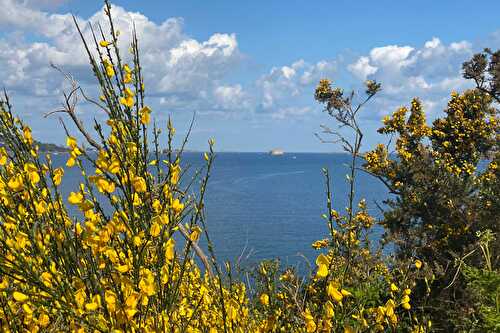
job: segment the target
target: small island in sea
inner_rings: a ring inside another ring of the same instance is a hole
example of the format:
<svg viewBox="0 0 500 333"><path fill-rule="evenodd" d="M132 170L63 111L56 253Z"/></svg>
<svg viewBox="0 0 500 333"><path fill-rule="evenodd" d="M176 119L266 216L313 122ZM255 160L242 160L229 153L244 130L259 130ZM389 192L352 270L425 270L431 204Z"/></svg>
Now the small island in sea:
<svg viewBox="0 0 500 333"><path fill-rule="evenodd" d="M273 156L279 156L284 155L284 150L280 149L273 149L269 151L269 154Z"/></svg>

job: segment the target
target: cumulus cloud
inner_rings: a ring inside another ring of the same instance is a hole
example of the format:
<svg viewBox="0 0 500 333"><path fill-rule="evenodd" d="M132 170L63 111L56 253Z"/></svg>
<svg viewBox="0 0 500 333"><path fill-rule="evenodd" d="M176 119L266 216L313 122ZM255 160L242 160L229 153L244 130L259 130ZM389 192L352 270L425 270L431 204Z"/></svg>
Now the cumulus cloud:
<svg viewBox="0 0 500 333"><path fill-rule="evenodd" d="M366 80L366 78L370 75L375 74L378 69L377 67L370 65L370 58L365 56L361 56L355 63L348 65L348 70L352 73L358 78L362 80Z"/></svg>
<svg viewBox="0 0 500 333"><path fill-rule="evenodd" d="M420 45L382 45L346 63L339 58L314 62L300 59L292 63L272 67L252 82L240 82L231 73L244 60L239 51L238 39L234 33L214 33L205 40L198 40L187 35L184 31L183 18L169 18L161 22L154 22L142 13L129 11L119 6L113 6L112 13L116 29L121 30L120 43L123 57L127 57L131 31L134 23L140 40L142 62L148 94L159 105L171 111L182 110L219 114L256 114L274 119L300 118L312 115L317 108L312 97L314 86L321 78L346 77L346 81L357 82L368 79L375 79L383 84L383 92L375 101L376 116L389 113L415 96L420 96L430 111L441 110L451 89L464 89L468 84L461 76L461 63L470 57L477 48L467 41L456 41L445 45L437 36ZM53 63L70 72L86 87L94 85L94 79L89 70L87 58L70 14L54 14L49 10L69 0L0 0L0 71L2 75L2 83L7 89L26 96L61 96L62 79L48 64ZM96 28L99 22L106 29L107 20L102 9L89 17L76 17L86 39L91 40L91 26ZM498 33L491 38L498 42L500 38Z"/></svg>
<svg viewBox="0 0 500 333"><path fill-rule="evenodd" d="M215 88L213 93L217 107L226 110L234 111L243 110L249 110L252 106L252 102L249 95L245 92L240 84L234 85L227 85L219 86Z"/></svg>
<svg viewBox="0 0 500 333"><path fill-rule="evenodd" d="M470 82L463 79L461 73L461 64L471 56L473 52L471 43L464 41L450 43L449 45L443 44L439 38L434 37L424 43L422 47L391 45L378 47L371 50L368 55L362 56L348 66L349 71L357 77L363 79L374 79L382 83L383 92L377 102L378 108L382 114L390 113L399 105L407 103L413 97L419 96L429 108L427 113L433 113L443 106L447 95L452 90L461 90L469 86Z"/></svg>
<svg viewBox="0 0 500 333"><path fill-rule="evenodd" d="M183 95L187 100L198 100L206 97L213 100L211 92L218 86L220 81L234 66L240 58L236 36L232 34L215 33L205 41L199 41L186 35L183 30L183 20L179 18L170 18L158 24L150 20L141 13L128 11L119 6L112 6L112 12L115 28L122 32L119 38L123 56L127 57L131 31L134 25L140 38L140 46L142 53L142 65L147 81L149 94L167 99L173 94ZM94 83L88 65L88 60L70 14L52 14L30 6L30 1L0 0L0 26L4 27L6 32L0 40L0 66L4 79L3 84L8 88L28 94L41 95L60 95L61 79L48 64L53 63L74 75L76 79L85 83ZM102 9L88 18L76 17L86 39L91 40L91 26L97 29L97 24L102 24L105 30L107 20ZM29 42L19 37L21 32L41 37L42 42ZM15 38L9 38L9 33L15 34Z"/></svg>
<svg viewBox="0 0 500 333"><path fill-rule="evenodd" d="M41 9L53 9L61 6L71 1L69 0L23 0L22 3L24 3L26 6Z"/></svg>
<svg viewBox="0 0 500 333"><path fill-rule="evenodd" d="M299 97L303 97L305 90L310 95L311 88L319 79L330 76L335 72L337 65L335 61L321 61L314 64L309 63L301 59L288 66L276 67L272 68L268 74L262 76L257 82L257 86L259 90L262 110L271 112L298 107L295 105L290 105L290 103L298 102ZM294 114L292 111L285 114ZM304 113L294 113L298 115Z"/></svg>

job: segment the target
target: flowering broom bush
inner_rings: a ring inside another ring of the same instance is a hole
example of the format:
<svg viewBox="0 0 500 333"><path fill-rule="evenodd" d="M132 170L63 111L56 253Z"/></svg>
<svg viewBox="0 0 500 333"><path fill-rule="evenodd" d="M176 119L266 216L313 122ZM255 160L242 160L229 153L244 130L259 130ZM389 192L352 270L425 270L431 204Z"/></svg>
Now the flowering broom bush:
<svg viewBox="0 0 500 333"><path fill-rule="evenodd" d="M220 266L214 254L204 217L204 196L215 156L211 139L204 155L205 165L192 176L187 176L181 162L185 139L179 150L172 147L175 130L170 120L166 127L166 148L160 147L161 131L151 119L153 112L146 102L137 37L134 30L129 56L120 54L118 34L114 29L110 4L106 0L104 10L108 19L109 33L105 34L100 26L90 42L80 33L101 94L98 100L91 99L73 82L73 89L65 95L65 107L60 111L71 119L84 141L80 142L66 128L69 157L65 167L54 166L50 154L42 157L30 128L15 116L7 95L0 101L0 134L4 145L0 149L0 329L7 332L238 332L387 332L404 331L427 332L433 327L425 312L425 297L430 291L429 287L414 300L414 288L422 281L432 281L428 264L409 256L397 261L386 260L368 238L377 221L368 214L365 201L355 202L355 183L363 136L357 124L358 111L381 89L377 83L368 81L366 100L357 106L353 105L353 94L347 96L328 81L322 81L316 92L316 99L325 105L325 110L355 134L353 142L342 137L342 143L352 157L348 179L350 190L348 208L342 214L332 209L329 173L325 169L326 189L325 238L312 244L319 252L310 276L301 277L293 268L281 268L274 262L263 262L257 267L252 283L243 283L236 278L230 264ZM107 115L106 124L96 123L91 134L75 114L79 95ZM62 195L61 186L67 168L77 168L81 174L81 184L67 196ZM207 239L208 246L205 250L197 244L201 236Z"/></svg>

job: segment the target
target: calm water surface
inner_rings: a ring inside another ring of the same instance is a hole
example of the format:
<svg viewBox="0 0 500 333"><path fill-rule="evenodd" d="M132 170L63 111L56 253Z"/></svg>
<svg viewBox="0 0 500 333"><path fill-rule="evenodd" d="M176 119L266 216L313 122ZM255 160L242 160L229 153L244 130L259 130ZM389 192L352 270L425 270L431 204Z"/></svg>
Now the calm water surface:
<svg viewBox="0 0 500 333"><path fill-rule="evenodd" d="M312 260L315 252L310 245L313 241L326 237L328 232L325 220L320 217L326 212L325 185L322 168L326 167L330 170L333 186L333 198L334 208L341 211L345 208L348 189L346 178L349 155L341 154L289 153L282 156L274 156L264 153L219 153L216 158L206 197L206 213L209 232L214 243L217 257L221 260L235 260L243 253L243 264L251 264L262 259L279 257L284 263L295 264L303 261L301 254ZM381 183L367 175L360 173L357 182L359 198L366 198L371 213L376 216L380 215L373 201L381 202L387 195L387 191ZM77 169L67 171L63 184L63 191L68 193L76 188L80 178ZM200 165L203 159L201 153L185 153L183 162L195 166ZM63 164L67 158L59 154L54 161Z"/></svg>

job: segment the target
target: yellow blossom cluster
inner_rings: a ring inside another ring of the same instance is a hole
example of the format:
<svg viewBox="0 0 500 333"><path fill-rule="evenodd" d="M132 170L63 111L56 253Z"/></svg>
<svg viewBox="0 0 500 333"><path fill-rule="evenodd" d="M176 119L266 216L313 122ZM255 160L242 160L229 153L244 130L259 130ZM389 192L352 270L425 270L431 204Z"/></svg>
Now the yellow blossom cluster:
<svg viewBox="0 0 500 333"><path fill-rule="evenodd" d="M213 140L209 140L209 151L203 155L206 172L197 178L200 185L196 191L183 182L182 148L178 153L172 146L175 130L171 121L167 123L167 148L162 150L159 144L160 130L149 128L152 109L146 104L135 33L130 51L133 58L131 65L124 63L118 48L118 33L110 23L111 43L104 39L99 43L95 54L88 51L93 71L99 84L101 106L108 117L105 130L98 123L91 135L71 110L67 110L80 132L81 139L67 135L68 158L65 166L55 165L50 154L41 157L30 128L14 116L7 97L0 102L0 134L5 144L0 150L0 328L3 332L193 332L332 332L391 331L413 327L426 327L411 305L411 289L423 263L419 262L402 267L389 267L371 246L368 235L375 223L363 201L342 215L331 208L331 202L326 216L330 237L314 242L313 247L320 251L310 279L302 279L291 267L284 272L263 262L252 283L245 284L235 277L229 262L224 272L216 259L204 220L204 196L214 157ZM80 183L63 196L65 167L80 173ZM207 239L209 258L199 243L201 236ZM111 6L106 0L104 10L111 23ZM330 93L329 81L322 81L325 91L317 94ZM418 125L409 125L414 133L418 132ZM333 97L342 95L336 89ZM342 104L342 99L331 101ZM413 123L420 124L419 117Z"/></svg>

